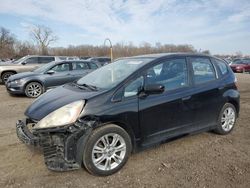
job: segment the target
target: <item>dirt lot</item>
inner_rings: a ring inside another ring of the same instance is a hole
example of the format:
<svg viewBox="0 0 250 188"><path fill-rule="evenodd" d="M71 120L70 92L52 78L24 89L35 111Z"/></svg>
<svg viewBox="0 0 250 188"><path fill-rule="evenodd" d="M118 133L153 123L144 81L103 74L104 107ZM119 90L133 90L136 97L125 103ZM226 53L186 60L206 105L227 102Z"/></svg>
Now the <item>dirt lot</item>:
<svg viewBox="0 0 250 188"><path fill-rule="evenodd" d="M23 113L26 108L34 100L23 97L12 97L8 95L3 86L0 86L0 169L0 187L103 187L204 187L250 187L250 104L250 74L237 74L239 86L241 93L241 110L240 117L234 130L230 135L225 136L221 136L211 133L205 133L187 137L161 145L155 148L138 153L131 156L128 162L122 170L116 174L108 177L96 177L89 174L84 169L68 172L61 173L49 171L43 163L43 157L41 152L27 147L18 140L15 133L15 124L16 120L23 117Z"/></svg>

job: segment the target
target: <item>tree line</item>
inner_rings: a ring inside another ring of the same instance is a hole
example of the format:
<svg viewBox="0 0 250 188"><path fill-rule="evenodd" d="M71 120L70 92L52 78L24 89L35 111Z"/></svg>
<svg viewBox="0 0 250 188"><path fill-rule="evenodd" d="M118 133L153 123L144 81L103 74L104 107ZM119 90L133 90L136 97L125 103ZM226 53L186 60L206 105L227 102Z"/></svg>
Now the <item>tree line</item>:
<svg viewBox="0 0 250 188"><path fill-rule="evenodd" d="M51 29L45 26L38 25L31 28L29 32L31 38L33 42L23 41L18 40L9 30L3 27L0 27L0 58L17 58L22 57L26 55L31 55L35 54L40 55L71 56L109 56L109 47L102 45L89 45L85 44L76 46L70 45L67 47L50 47L51 43L56 42L58 38L52 31ZM181 52L198 52L192 45L185 44L181 45L167 44L156 43L155 45L145 42L139 45L135 45L131 42L127 43L118 43L113 45L113 54L114 58L130 56L153 53ZM208 54L211 53L207 50L201 52Z"/></svg>

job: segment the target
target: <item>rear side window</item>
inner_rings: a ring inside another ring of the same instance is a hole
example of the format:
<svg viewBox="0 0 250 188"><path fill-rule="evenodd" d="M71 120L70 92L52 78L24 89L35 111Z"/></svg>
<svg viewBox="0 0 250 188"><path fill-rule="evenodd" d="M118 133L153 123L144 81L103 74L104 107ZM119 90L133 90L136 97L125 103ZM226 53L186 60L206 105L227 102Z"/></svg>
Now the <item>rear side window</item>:
<svg viewBox="0 0 250 188"><path fill-rule="evenodd" d="M227 74L228 70L227 65L222 61L217 59L213 59L214 61L217 65L222 75L223 75Z"/></svg>
<svg viewBox="0 0 250 188"><path fill-rule="evenodd" d="M212 81L216 79L216 77L213 65L212 64L208 58L190 58L190 61L192 65L193 71L194 80L195 84L199 84L208 82Z"/></svg>
<svg viewBox="0 0 250 188"><path fill-rule="evenodd" d="M95 63L91 62L90 61L89 65L91 69L97 69L98 67Z"/></svg>
<svg viewBox="0 0 250 188"><path fill-rule="evenodd" d="M44 64L44 63L48 63L53 61L56 59L53 57L39 57L39 63Z"/></svg>
<svg viewBox="0 0 250 188"><path fill-rule="evenodd" d="M72 69L75 70L84 70L89 69L89 68L86 62L73 62L72 65Z"/></svg>

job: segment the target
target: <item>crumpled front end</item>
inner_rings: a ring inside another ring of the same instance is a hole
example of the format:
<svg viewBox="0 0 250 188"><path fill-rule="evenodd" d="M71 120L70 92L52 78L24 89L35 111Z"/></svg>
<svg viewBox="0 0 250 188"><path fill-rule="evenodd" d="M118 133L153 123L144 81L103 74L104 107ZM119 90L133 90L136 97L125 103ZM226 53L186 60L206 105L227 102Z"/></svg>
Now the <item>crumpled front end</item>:
<svg viewBox="0 0 250 188"><path fill-rule="evenodd" d="M82 153L78 152L83 150L83 143L87 138L95 122L93 121L82 121L80 120L73 124L62 128L47 129L43 130L38 130L32 129L37 122L33 121L29 119L19 120L16 124L16 130L18 138L27 145L31 145L41 147L43 151L45 163L49 169L57 171L65 171L77 169L81 168L82 158Z"/></svg>

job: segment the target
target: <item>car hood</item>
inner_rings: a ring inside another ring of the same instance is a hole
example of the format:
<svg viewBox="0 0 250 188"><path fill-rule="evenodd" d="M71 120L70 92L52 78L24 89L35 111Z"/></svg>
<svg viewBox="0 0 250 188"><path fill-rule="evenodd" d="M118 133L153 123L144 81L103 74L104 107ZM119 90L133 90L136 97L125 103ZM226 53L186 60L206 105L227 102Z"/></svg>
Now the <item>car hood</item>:
<svg viewBox="0 0 250 188"><path fill-rule="evenodd" d="M21 64L15 64L11 62L2 62L1 61L0 66L12 66L10 67L17 66L24 66Z"/></svg>
<svg viewBox="0 0 250 188"><path fill-rule="evenodd" d="M20 73L12 75L9 79L9 81L17 80L20 79L32 76L38 75L41 73L29 72L22 72L24 73Z"/></svg>
<svg viewBox="0 0 250 188"><path fill-rule="evenodd" d="M105 90L96 91L92 91L80 89L75 86L71 84L67 84L62 86L61 86L51 90L47 92L42 95L31 104L28 108L25 113L26 116L34 120L39 121L50 113L59 108L70 103L80 100L87 100L91 98L101 94L105 92Z"/></svg>
<svg viewBox="0 0 250 188"><path fill-rule="evenodd" d="M0 66L1 66L4 65L2 66L7 65L13 65L12 61L8 61L6 62L0 62Z"/></svg>

